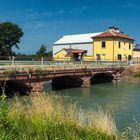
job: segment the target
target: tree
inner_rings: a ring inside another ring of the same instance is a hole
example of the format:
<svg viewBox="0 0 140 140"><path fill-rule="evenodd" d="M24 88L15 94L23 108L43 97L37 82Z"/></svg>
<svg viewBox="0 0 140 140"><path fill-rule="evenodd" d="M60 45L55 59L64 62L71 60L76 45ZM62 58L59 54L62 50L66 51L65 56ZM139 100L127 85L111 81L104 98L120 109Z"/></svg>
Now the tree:
<svg viewBox="0 0 140 140"><path fill-rule="evenodd" d="M47 52L47 46L43 45L39 48L39 49L36 54L38 57L46 57L47 53L46 50Z"/></svg>
<svg viewBox="0 0 140 140"><path fill-rule="evenodd" d="M54 52L50 51L48 52L47 53L47 58L48 60L52 60L53 53Z"/></svg>
<svg viewBox="0 0 140 140"><path fill-rule="evenodd" d="M12 47L17 47L15 48L19 49L18 44L19 42L20 44L20 39L23 35L23 31L22 30L18 25L11 22L2 22L4 23L0 23L0 55L3 56L9 56L9 55L11 56L15 53L12 51Z"/></svg>

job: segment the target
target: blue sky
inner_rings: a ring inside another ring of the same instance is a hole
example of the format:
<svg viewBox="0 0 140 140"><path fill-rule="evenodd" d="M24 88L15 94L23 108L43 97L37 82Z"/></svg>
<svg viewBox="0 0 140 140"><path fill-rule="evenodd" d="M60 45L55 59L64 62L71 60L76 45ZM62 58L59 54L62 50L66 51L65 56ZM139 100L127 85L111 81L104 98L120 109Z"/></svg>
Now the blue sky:
<svg viewBox="0 0 140 140"><path fill-rule="evenodd" d="M138 0L79 0L22 0L24 1L18 0L0 0L0 22L11 21L18 24L22 28L24 32L24 36L21 40L20 46L20 50L15 52L22 53L29 53L27 54L35 53L42 44L48 45L48 50L52 50L52 44L63 35L70 34L88 33L95 32L99 32L107 30L108 27L113 25L119 27L121 30L135 38L136 43L140 43L140 1Z"/></svg>

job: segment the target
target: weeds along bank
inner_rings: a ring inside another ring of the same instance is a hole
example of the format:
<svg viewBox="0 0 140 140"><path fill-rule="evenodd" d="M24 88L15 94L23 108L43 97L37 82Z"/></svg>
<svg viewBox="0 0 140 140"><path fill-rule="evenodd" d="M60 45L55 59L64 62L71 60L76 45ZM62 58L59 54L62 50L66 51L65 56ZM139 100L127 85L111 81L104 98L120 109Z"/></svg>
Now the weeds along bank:
<svg viewBox="0 0 140 140"><path fill-rule="evenodd" d="M133 84L138 83L140 83L140 65L138 64L134 64L132 65L125 69L125 70L122 74L122 81L128 82Z"/></svg>
<svg viewBox="0 0 140 140"><path fill-rule="evenodd" d="M4 95L1 96L0 111L0 140L38 140L95 140L108 140L121 139L117 134L116 126L114 121L109 114L105 113L101 110L97 110L96 112L92 111L89 112L81 109L77 109L75 104L68 103L64 103L60 97L53 95L52 96L48 95L32 95L27 98L29 99L21 99L17 98L11 99L10 103L10 107L8 106Z"/></svg>

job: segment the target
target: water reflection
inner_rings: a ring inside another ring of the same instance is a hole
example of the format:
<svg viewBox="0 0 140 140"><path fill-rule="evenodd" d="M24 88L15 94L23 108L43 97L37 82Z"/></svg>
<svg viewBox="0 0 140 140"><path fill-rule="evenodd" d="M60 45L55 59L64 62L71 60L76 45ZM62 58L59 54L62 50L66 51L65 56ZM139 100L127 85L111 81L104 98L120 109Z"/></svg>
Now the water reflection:
<svg viewBox="0 0 140 140"><path fill-rule="evenodd" d="M116 84L111 83L107 83L96 85L92 85L88 88L74 88L62 90L57 91L56 93L60 93L63 96L67 96L74 102L78 102L78 105L86 109L95 109L100 106L102 108L105 110L110 112L115 119L117 123L118 128L122 131L126 126L130 126L130 124L133 124L134 120L134 118L138 121L140 122L140 88L139 84L133 84L121 82ZM49 91L47 90L51 91L51 86L50 88L48 84L46 90Z"/></svg>
<svg viewBox="0 0 140 140"><path fill-rule="evenodd" d="M82 89L83 95L84 96L89 97L91 92L90 89L91 88L84 88Z"/></svg>

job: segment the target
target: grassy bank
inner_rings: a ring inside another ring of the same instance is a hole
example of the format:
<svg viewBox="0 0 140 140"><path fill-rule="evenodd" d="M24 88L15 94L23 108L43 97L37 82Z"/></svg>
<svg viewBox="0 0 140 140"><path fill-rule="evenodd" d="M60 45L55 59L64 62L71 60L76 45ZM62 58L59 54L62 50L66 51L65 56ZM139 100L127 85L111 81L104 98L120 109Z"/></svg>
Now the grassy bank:
<svg viewBox="0 0 140 140"><path fill-rule="evenodd" d="M138 72L133 73L133 77L140 77L140 71Z"/></svg>
<svg viewBox="0 0 140 140"><path fill-rule="evenodd" d="M94 112L92 111L88 112L81 109L77 110L76 105L72 105L71 103L67 103L67 105L63 103L60 97L56 96L37 95L35 96L30 96L27 100L22 100L17 98L10 102L10 106L8 109L5 100L1 100L0 121L0 140L95 140L109 140L118 139L116 127L115 123L109 114L105 113L101 110Z"/></svg>

